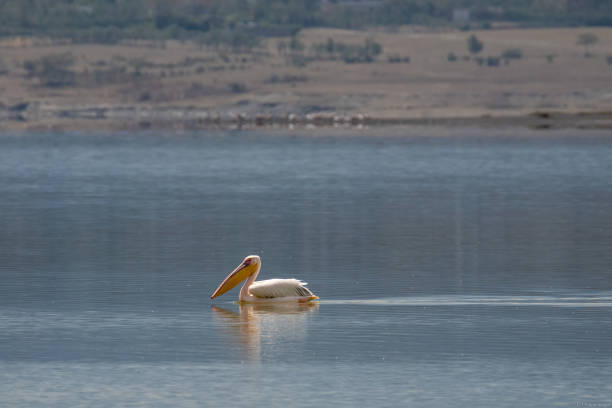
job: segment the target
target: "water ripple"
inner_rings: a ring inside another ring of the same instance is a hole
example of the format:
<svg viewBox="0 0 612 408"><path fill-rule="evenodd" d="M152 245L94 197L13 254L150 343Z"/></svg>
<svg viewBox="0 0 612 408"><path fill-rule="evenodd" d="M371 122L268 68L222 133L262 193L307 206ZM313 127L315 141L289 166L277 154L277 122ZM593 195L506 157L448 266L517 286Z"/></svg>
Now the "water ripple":
<svg viewBox="0 0 612 408"><path fill-rule="evenodd" d="M327 305L357 305L380 306L536 306L559 307L584 307L603 308L612 307L612 295L584 296L476 296L454 295L447 295L443 296L423 296L370 299L353 299L321 300L320 303Z"/></svg>

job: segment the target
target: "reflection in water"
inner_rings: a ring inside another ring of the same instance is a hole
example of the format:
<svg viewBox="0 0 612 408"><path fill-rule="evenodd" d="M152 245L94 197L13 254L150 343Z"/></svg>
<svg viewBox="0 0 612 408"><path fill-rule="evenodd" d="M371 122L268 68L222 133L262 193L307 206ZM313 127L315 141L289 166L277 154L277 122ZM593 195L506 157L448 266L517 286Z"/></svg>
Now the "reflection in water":
<svg viewBox="0 0 612 408"><path fill-rule="evenodd" d="M290 340L304 339L307 333L308 315L317 310L319 306L317 302L310 303L248 304L240 304L238 313L232 310L210 305L214 316L230 341L236 345L249 361L262 361L262 343L277 346Z"/></svg>

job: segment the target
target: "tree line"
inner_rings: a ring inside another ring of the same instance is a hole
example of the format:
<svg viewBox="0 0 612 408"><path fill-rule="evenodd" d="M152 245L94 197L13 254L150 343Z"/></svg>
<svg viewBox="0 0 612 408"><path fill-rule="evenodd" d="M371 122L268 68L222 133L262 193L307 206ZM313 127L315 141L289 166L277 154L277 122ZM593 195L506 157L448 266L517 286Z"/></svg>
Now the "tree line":
<svg viewBox="0 0 612 408"><path fill-rule="evenodd" d="M608 0L465 0L458 2L443 0L370 0L366 2L331 0L324 2L317 0L0 0L0 36L30 35L37 36L65 37L77 42L113 43L125 38L166 39L192 39L213 44L227 44L235 46L255 45L262 36L290 36L307 27L363 28L369 26L396 26L406 24L444 25L455 24L452 13L459 8L469 11L469 22L463 22L477 28L486 28L497 21L508 21L531 26L612 25L612 2Z"/></svg>

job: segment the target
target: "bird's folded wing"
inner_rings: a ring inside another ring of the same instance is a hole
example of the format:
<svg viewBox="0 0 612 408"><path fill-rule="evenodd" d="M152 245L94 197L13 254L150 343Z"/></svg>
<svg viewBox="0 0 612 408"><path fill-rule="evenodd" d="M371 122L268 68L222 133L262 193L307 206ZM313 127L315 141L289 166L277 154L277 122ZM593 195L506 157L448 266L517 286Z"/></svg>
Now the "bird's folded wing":
<svg viewBox="0 0 612 408"><path fill-rule="evenodd" d="M252 295L261 298L272 298L296 296L300 297L313 296L311 291L305 287L308 283L295 279L271 279L267 280L257 281L250 286L249 291Z"/></svg>

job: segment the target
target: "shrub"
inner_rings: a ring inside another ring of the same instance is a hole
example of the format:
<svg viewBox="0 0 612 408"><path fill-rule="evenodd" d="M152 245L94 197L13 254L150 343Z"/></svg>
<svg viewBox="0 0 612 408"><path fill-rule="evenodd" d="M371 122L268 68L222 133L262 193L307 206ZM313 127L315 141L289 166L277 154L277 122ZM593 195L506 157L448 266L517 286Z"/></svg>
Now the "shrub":
<svg viewBox="0 0 612 408"><path fill-rule="evenodd" d="M296 52L302 52L305 48L304 43L301 41L295 36L293 36L290 41L288 46L291 51Z"/></svg>
<svg viewBox="0 0 612 408"><path fill-rule="evenodd" d="M578 35L577 41L577 45L583 45L585 48L585 57L590 57L589 49L588 47L598 42L599 40L598 36L594 34L590 33L583 33Z"/></svg>
<svg viewBox="0 0 612 408"><path fill-rule="evenodd" d="M487 57L486 62L487 62L487 66L494 67L495 67L499 66L500 62L500 57Z"/></svg>
<svg viewBox="0 0 612 408"><path fill-rule="evenodd" d="M299 67L303 67L307 65L309 61L307 57L302 54L291 54L287 60L292 66Z"/></svg>
<svg viewBox="0 0 612 408"><path fill-rule="evenodd" d="M507 49L502 52L501 57L505 59L521 59L523 55L522 50L518 48L513 48L511 49Z"/></svg>
<svg viewBox="0 0 612 408"><path fill-rule="evenodd" d="M451 62L457 61L458 57L457 59L457 56L453 53L452 52L447 55L447 60Z"/></svg>
<svg viewBox="0 0 612 408"><path fill-rule="evenodd" d="M391 63L410 63L411 59L409 56L400 57L402 56L395 54L393 54L388 56L388 62Z"/></svg>
<svg viewBox="0 0 612 408"><path fill-rule="evenodd" d="M308 77L304 75L285 75L281 76L276 74L272 74L263 82L272 84L279 83L287 83L304 82L308 82Z"/></svg>
<svg viewBox="0 0 612 408"><path fill-rule="evenodd" d="M332 38L328 38L327 43L324 44L325 50L326 52L330 53L330 54L334 52L334 42Z"/></svg>
<svg viewBox="0 0 612 408"><path fill-rule="evenodd" d="M113 84L120 83L128 81L129 78L126 72L126 68L123 66L112 66L107 69L98 69L94 70L91 76L91 80L97 85Z"/></svg>
<svg viewBox="0 0 612 408"><path fill-rule="evenodd" d="M383 49L382 45L371 38L367 38L369 39L366 39L365 44L366 53L373 56L374 57L376 57L381 54Z"/></svg>
<svg viewBox="0 0 612 408"><path fill-rule="evenodd" d="M144 68L153 68L154 64L150 61L149 61L144 58L133 58L128 61L128 65L137 71L141 70Z"/></svg>
<svg viewBox="0 0 612 408"><path fill-rule="evenodd" d="M60 54L52 54L44 56L37 60L30 60L24 61L23 66L29 78L37 77L43 86L52 87L64 87L74 85L76 76L75 72L68 68L74 65L75 59L74 55L69 52Z"/></svg>
<svg viewBox="0 0 612 408"><path fill-rule="evenodd" d="M231 82L229 83L228 84L228 88L231 93L243 93L247 92L247 88L245 84L238 82Z"/></svg>
<svg viewBox="0 0 612 408"><path fill-rule="evenodd" d="M140 103L141 102L146 102L150 101L152 97L150 92L149 91L145 91L140 94L138 99Z"/></svg>
<svg viewBox="0 0 612 408"><path fill-rule="evenodd" d="M192 82L189 87L185 89L184 93L184 97L189 99L192 98L196 98L206 94L208 90L208 89L204 84L197 82Z"/></svg>
<svg viewBox="0 0 612 408"><path fill-rule="evenodd" d="M45 70L41 77L41 83L48 87L66 87L74 85L76 76L75 72L65 69L56 69L54 68L52 69Z"/></svg>
<svg viewBox="0 0 612 408"><path fill-rule="evenodd" d="M481 52L484 47L484 46L483 42L478 39L473 33L467 40L468 49L470 53L475 54L479 54L477 53Z"/></svg>
<svg viewBox="0 0 612 408"><path fill-rule="evenodd" d="M366 52L361 48L357 46L358 47L347 47L343 52L341 56L342 60L346 63L368 63L373 62L374 58Z"/></svg>
<svg viewBox="0 0 612 408"><path fill-rule="evenodd" d="M363 63L372 62L383 52L383 48L381 44L370 38L369 38L364 41L363 45L342 43L329 39L324 43L313 44L313 48L318 55L327 53L330 58L339 57L346 63ZM395 60L392 62L409 62L411 58L407 57L402 58L398 56L399 60Z"/></svg>
<svg viewBox="0 0 612 408"><path fill-rule="evenodd" d="M23 67L27 74L27 77L30 78L36 76L36 72L38 67L36 61L31 60L27 60L23 62Z"/></svg>

